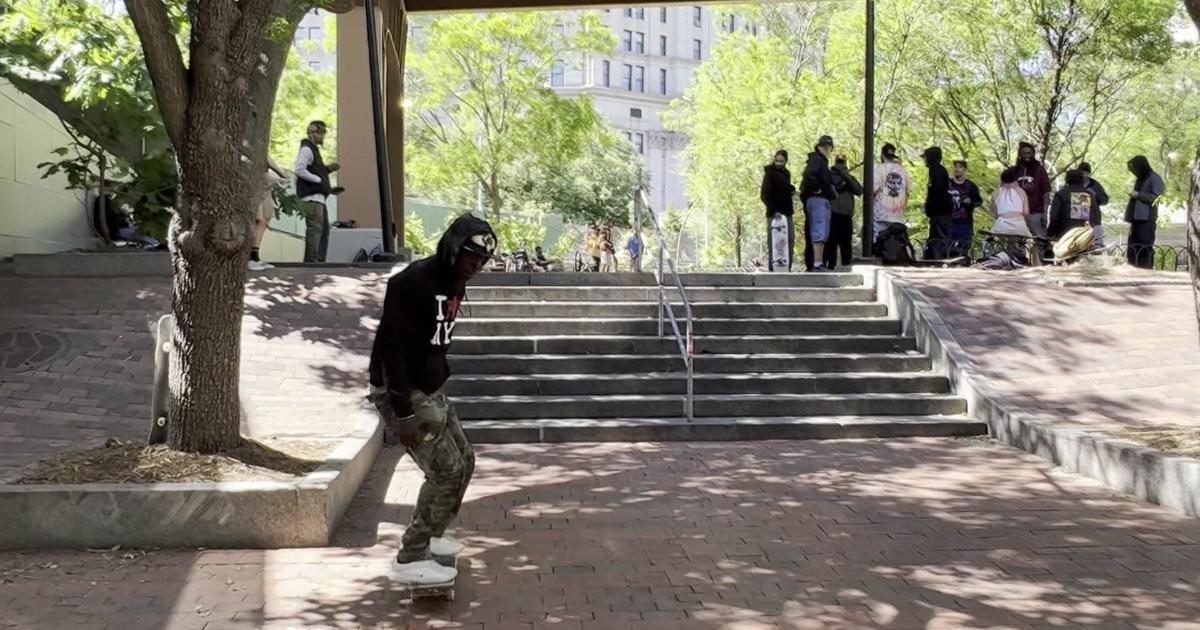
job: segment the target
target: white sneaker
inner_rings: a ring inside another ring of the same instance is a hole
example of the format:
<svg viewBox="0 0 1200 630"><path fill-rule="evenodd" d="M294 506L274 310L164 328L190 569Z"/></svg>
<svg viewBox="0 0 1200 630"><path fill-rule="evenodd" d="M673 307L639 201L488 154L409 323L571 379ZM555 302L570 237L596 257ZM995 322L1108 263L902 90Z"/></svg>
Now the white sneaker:
<svg viewBox="0 0 1200 630"><path fill-rule="evenodd" d="M455 539L448 536L443 537L432 537L430 540L430 551L432 555L444 557L457 556L466 546Z"/></svg>
<svg viewBox="0 0 1200 630"><path fill-rule="evenodd" d="M457 570L452 567L446 567L432 560L427 560L405 563L400 563L393 559L388 575L389 580L399 583L414 585L435 585L452 583L457 576Z"/></svg>
<svg viewBox="0 0 1200 630"><path fill-rule="evenodd" d="M275 268L274 265L265 261L259 261L259 265L262 270L270 270Z"/></svg>
<svg viewBox="0 0 1200 630"><path fill-rule="evenodd" d="M263 271L267 269L261 261L255 261L251 260L248 264L248 269L251 271Z"/></svg>

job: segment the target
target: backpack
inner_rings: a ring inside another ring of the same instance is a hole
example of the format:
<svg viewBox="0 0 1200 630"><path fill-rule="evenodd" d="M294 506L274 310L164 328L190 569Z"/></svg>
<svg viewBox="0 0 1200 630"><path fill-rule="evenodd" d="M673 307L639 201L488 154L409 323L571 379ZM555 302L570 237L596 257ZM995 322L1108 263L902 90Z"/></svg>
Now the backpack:
<svg viewBox="0 0 1200 630"><path fill-rule="evenodd" d="M907 227L900 223L891 223L879 234L873 245L873 254L881 259L883 265L887 266L898 265L911 265L915 259L915 252L908 235Z"/></svg>
<svg viewBox="0 0 1200 630"><path fill-rule="evenodd" d="M1094 229L1089 226L1081 226L1066 231L1053 246L1053 252L1056 258L1065 259L1072 258L1088 251L1094 243Z"/></svg>

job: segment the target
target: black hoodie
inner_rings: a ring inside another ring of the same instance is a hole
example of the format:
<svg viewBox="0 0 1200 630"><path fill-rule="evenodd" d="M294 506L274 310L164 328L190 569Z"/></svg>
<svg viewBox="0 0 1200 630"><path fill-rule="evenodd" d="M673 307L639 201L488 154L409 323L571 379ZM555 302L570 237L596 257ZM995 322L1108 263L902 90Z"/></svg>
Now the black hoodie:
<svg viewBox="0 0 1200 630"><path fill-rule="evenodd" d="M828 158L818 150L808 153L808 160L801 180L801 198L804 202L813 197L823 197L831 201L836 201L838 195L829 162Z"/></svg>
<svg viewBox="0 0 1200 630"><path fill-rule="evenodd" d="M1075 170L1067 172L1065 185L1057 191L1053 198L1049 218L1048 235L1056 240L1069 230L1078 227L1099 225L1101 221L1099 199L1092 188L1088 185L1082 172Z"/></svg>
<svg viewBox="0 0 1200 630"><path fill-rule="evenodd" d="M929 177L925 207L925 214L930 217L950 215L954 212L953 202L949 191L950 179L947 169L942 165L942 150L938 147L931 147L924 152L929 170Z"/></svg>
<svg viewBox="0 0 1200 630"><path fill-rule="evenodd" d="M791 178L790 171L785 167L780 167L772 164L766 166L760 192L760 197L766 208L766 214L769 219L775 212L791 217L794 213L793 196L796 188L791 184Z"/></svg>
<svg viewBox="0 0 1200 630"><path fill-rule="evenodd" d="M1129 200L1126 210L1125 221L1130 222L1157 221L1157 201L1165 189L1164 183L1160 176L1153 170L1146 157L1139 155L1131 159L1128 164L1129 169L1136 177L1134 189L1138 196Z"/></svg>
<svg viewBox="0 0 1200 630"><path fill-rule="evenodd" d="M377 387L387 387L394 410L402 418L412 414L409 395L415 388L429 395L439 390L451 375L446 356L452 337L454 325L465 290L465 284L454 275L454 264L465 243L473 236L484 234L496 237L489 223L466 213L454 221L440 239L435 254L413 263L388 281L384 304L370 359L370 383Z"/></svg>

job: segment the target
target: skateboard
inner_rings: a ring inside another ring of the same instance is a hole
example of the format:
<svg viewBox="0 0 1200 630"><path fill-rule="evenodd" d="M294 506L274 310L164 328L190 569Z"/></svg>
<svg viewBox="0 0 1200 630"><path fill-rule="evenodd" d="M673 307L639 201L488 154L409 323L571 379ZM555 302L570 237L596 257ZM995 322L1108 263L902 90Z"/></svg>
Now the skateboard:
<svg viewBox="0 0 1200 630"><path fill-rule="evenodd" d="M792 253L789 246L787 217L777 212L772 217L770 225L770 255L772 263L771 267L776 272L785 272L789 271Z"/></svg>
<svg viewBox="0 0 1200 630"><path fill-rule="evenodd" d="M455 598L455 579L448 582L432 584L400 584L410 603L415 604L418 600L431 599L444 599L452 602ZM435 561L444 566L457 568L457 556L433 556Z"/></svg>

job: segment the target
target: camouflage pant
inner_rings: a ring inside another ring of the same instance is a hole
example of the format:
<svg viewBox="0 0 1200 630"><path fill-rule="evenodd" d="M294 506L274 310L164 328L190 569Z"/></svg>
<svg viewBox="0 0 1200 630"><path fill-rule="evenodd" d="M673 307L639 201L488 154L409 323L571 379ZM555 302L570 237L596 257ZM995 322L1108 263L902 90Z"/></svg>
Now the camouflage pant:
<svg viewBox="0 0 1200 630"><path fill-rule="evenodd" d="M427 559L429 555L429 542L431 537L441 537L458 513L466 490L473 474L475 462L474 452L463 431L458 417L453 407L440 391L428 396L416 392L413 397L414 411L424 430L419 445L414 448L407 448L407 452L425 475L408 527L402 539L402 547L396 558L401 562ZM386 425L395 419L389 418L390 404L387 409L381 409Z"/></svg>

